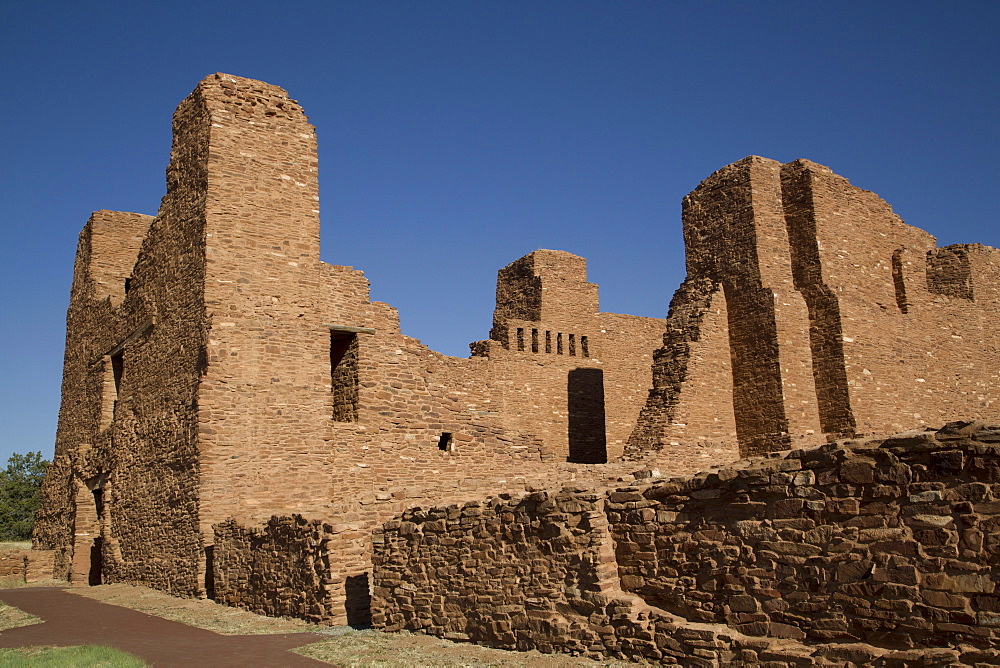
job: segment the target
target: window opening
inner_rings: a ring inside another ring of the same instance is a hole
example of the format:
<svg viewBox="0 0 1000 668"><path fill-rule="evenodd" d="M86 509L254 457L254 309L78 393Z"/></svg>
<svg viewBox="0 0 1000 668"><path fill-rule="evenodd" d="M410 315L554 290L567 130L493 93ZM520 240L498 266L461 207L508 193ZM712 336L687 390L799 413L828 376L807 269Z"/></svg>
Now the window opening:
<svg viewBox="0 0 1000 668"><path fill-rule="evenodd" d="M556 348L556 354L560 355L563 354L563 333L557 333Z"/></svg>
<svg viewBox="0 0 1000 668"><path fill-rule="evenodd" d="M330 331L330 340L331 389L333 397L333 407L332 420L340 422L358 422L359 382L358 372L359 366L359 351L357 334L352 332Z"/></svg>
<svg viewBox="0 0 1000 668"><path fill-rule="evenodd" d="M533 328L531 331L531 353L539 353L539 340L538 329Z"/></svg>
<svg viewBox="0 0 1000 668"><path fill-rule="evenodd" d="M568 373L567 384L567 403L568 415L567 432L569 451L567 461L579 463L607 463L607 443L604 386L603 370L588 368L575 368Z"/></svg>
<svg viewBox="0 0 1000 668"><path fill-rule="evenodd" d="M552 353L552 347L551 332L546 330L545 335L545 353Z"/></svg>
<svg viewBox="0 0 1000 668"><path fill-rule="evenodd" d="M576 347L575 334L568 334L568 351L570 356L576 356Z"/></svg>
<svg viewBox="0 0 1000 668"><path fill-rule="evenodd" d="M124 351L120 351L110 356L112 380L110 403L110 408L108 424L113 421L117 413L117 406L124 374Z"/></svg>
<svg viewBox="0 0 1000 668"><path fill-rule="evenodd" d="M588 337L585 335L580 336L581 355L585 357L589 357L588 341Z"/></svg>
<svg viewBox="0 0 1000 668"><path fill-rule="evenodd" d="M453 451L452 440L452 433L445 432L442 433L438 443L438 449L442 451Z"/></svg>
<svg viewBox="0 0 1000 668"><path fill-rule="evenodd" d="M516 343L518 351L524 351L525 348L524 343L524 328L517 328L516 333Z"/></svg>
<svg viewBox="0 0 1000 668"><path fill-rule="evenodd" d="M131 288L132 281L131 277L125 279L124 284L124 290L125 294L128 294Z"/></svg>

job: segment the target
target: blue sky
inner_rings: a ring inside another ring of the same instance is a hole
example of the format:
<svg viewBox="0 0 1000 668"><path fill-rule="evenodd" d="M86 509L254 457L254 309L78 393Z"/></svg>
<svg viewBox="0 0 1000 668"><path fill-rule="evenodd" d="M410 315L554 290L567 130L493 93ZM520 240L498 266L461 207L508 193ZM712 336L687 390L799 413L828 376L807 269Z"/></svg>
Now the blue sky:
<svg viewBox="0 0 1000 668"><path fill-rule="evenodd" d="M787 162L802 156L823 164L888 200L905 220L936 235L941 243L980 242L999 247L1000 118L1000 2L768 2L516 1L412 2L16 2L0 0L0 147L0 291L0 465L15 451L39 450L50 457L57 419L65 318L77 235L92 210L105 208L154 214L163 193L172 111L203 76L219 71L279 84L303 105L319 135L323 261L365 269L375 297L400 309L403 331L443 353L466 356L468 343L488 336L497 268L537 248L563 249L586 256L605 311L662 317L683 274L680 199L715 169L753 153Z"/></svg>

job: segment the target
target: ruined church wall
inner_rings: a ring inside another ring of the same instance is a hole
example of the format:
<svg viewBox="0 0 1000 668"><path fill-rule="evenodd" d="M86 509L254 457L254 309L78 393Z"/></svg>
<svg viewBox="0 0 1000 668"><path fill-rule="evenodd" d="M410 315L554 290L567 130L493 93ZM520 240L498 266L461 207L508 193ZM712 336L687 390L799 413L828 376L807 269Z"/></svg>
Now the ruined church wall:
<svg viewBox="0 0 1000 668"><path fill-rule="evenodd" d="M488 357L487 382L499 411L509 428L534 434L543 440L543 454L547 459L600 464L620 457L651 382L649 370L653 350L658 347L664 323L661 319L599 312L598 285L587 282L586 259L567 252L539 249L507 265L498 272L497 301L490 341L477 343L476 356Z"/></svg>
<svg viewBox="0 0 1000 668"><path fill-rule="evenodd" d="M139 214L103 211L94 213L81 235L67 320L67 342L64 368L63 395L53 468L47 473L34 539L37 546L56 550L56 574L73 582L89 582L93 551L101 554L105 580L144 580L155 586L194 593L198 590L199 541L187 521L195 511L196 481L190 473L194 455L189 449L192 398L176 400L196 377L197 342L189 346L190 373L184 374L184 358L175 348L187 335L165 325L154 332L158 307L167 310L182 305L188 292L166 285L165 272L149 272L135 265L141 241L148 234L170 235L163 222ZM178 251L160 246L162 266ZM186 282L198 284L196 266ZM122 363L116 375L114 356ZM154 374L163 381L148 384ZM131 287L126 296L125 278Z"/></svg>
<svg viewBox="0 0 1000 668"><path fill-rule="evenodd" d="M41 506L37 514L33 537L35 545L57 550L59 576L70 578L75 533L74 518L79 477L74 475L74 466L82 461L93 448L108 437L103 432L108 416L102 404L109 380L103 355L115 344L101 330L115 320L115 307L124 298L124 278L130 275L139 247L152 218L140 214L100 211L94 212L79 235L67 319L67 330L62 383L62 398L53 460L43 481ZM88 542L93 540L88 530Z"/></svg>
<svg viewBox="0 0 1000 668"><path fill-rule="evenodd" d="M970 292L947 294L947 279L935 284L933 266L935 257L963 255L962 247L937 248L933 236L902 222L887 203L873 193L859 189L826 168L805 160L782 166L787 200L809 202L801 214L789 206L789 226L806 228L805 241L814 246L814 275L832 296L836 329L830 338L842 347L842 391L859 433L868 433L915 424L943 422L961 415L997 418L996 389L1000 384L996 370L1000 362L995 325L996 309L989 303L987 288L981 301ZM996 272L997 252L981 247L983 260L974 272L966 260L963 282L971 285L972 277Z"/></svg>
<svg viewBox="0 0 1000 668"><path fill-rule="evenodd" d="M600 492L579 487L448 507L410 510L375 532L374 623L389 630L409 629L501 647L686 663L696 659L725 662L789 661L793 664L837 657L878 666L939 656L963 664L997 659L1000 600L995 565L1000 557L1000 426L987 427L980 423L954 423L939 431L916 431L877 441L850 441L782 453L716 469L688 479L678 478Z"/></svg>
<svg viewBox="0 0 1000 668"><path fill-rule="evenodd" d="M933 236L902 222L879 196L855 187L825 167L802 159L785 165L753 155L714 173L685 198L683 215L688 276L672 302L664 344L654 359L652 390L626 451L629 455L678 447L689 422L679 414L681 401L714 407L731 400L740 450L745 454L854 434L884 433L919 423L938 423L964 416L997 419L997 367L996 298L997 250L977 245L936 248ZM703 384L690 362L697 349L710 349L714 358L724 360L727 347L732 364L732 392L715 378ZM724 331L712 317L710 305L724 301L728 316Z"/></svg>

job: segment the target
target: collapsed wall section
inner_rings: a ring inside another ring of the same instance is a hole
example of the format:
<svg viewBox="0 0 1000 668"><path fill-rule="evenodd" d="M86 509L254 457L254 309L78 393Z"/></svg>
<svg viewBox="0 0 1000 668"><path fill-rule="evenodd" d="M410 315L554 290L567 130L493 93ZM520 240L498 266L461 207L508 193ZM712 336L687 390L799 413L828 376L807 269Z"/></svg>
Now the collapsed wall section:
<svg viewBox="0 0 1000 668"><path fill-rule="evenodd" d="M779 660L795 666L840 659L873 666L939 660L970 664L1000 660L1000 582L995 566L1000 560L1000 427L961 421L935 431L915 431L876 441L847 441L755 459L697 475L601 492L580 488L407 512L375 532L374 623L389 630L408 629L500 647L672 662L713 661L736 665Z"/></svg>

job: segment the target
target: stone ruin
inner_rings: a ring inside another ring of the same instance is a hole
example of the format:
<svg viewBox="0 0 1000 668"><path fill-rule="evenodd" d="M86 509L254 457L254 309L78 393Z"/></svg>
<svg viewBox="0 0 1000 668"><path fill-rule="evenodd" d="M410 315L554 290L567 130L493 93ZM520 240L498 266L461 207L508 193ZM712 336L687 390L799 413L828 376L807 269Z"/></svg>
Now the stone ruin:
<svg viewBox="0 0 1000 668"><path fill-rule="evenodd" d="M95 211L80 235L70 300L59 428L34 535L35 547L53 551L53 575L78 583L133 582L255 610L328 623L410 628L504 646L681 661L763 656L775 636L800 643L856 639L858 620L889 619L906 607L908 623L957 624L970 647L996 646L996 505L1000 500L995 431L998 409L1000 251L978 244L937 247L933 236L903 223L884 201L816 163L749 157L715 172L683 200L687 276L662 319L599 312L597 285L587 282L586 259L558 250L536 250L499 270L493 326L467 359L440 355L401 333L395 309L371 300L362 271L320 262L316 138L300 106L279 87L218 73L205 79L176 110L166 192L157 215ZM958 442L920 434L901 444L873 446L865 437L960 420L984 420ZM501 555L512 579L496 590L441 589ZM885 646L929 646L944 630L884 632ZM885 586L847 594L840 583L864 578ZM490 620L453 614L455 605L480 607ZM690 475L722 465L730 466L680 482L656 477ZM538 575L520 594L509 587Z"/></svg>

